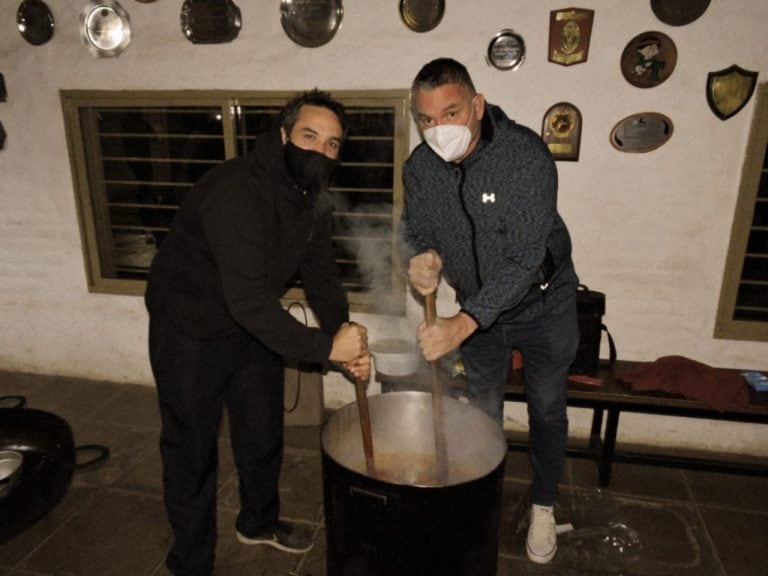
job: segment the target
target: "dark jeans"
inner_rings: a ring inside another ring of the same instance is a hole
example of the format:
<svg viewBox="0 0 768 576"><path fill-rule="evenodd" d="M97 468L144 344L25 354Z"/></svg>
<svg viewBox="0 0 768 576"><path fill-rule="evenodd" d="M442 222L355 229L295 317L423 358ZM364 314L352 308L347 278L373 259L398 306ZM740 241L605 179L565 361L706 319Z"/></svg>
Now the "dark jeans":
<svg viewBox="0 0 768 576"><path fill-rule="evenodd" d="M531 490L532 502L541 505L553 505L557 497L559 483L564 465L568 431L567 404L567 384L568 370L576 354L579 338L575 299L562 312L541 317L533 321L517 323L497 323L487 330L475 332L461 347L461 353L468 380L469 402L483 410L502 425L504 392L509 370L512 348L520 350L522 355L529 426L530 456L534 474Z"/></svg>
<svg viewBox="0 0 768 576"><path fill-rule="evenodd" d="M240 510L236 523L237 530L248 536L253 536L276 524L279 513L278 483L283 451L283 360L246 333L206 341L190 339L172 329L152 321L150 325L150 358L157 387L162 424L160 447L163 464L164 499L174 538L166 563L175 576L210 576L213 572L216 541L216 501L218 456L217 441L224 405L228 413L231 445L239 478Z"/></svg>

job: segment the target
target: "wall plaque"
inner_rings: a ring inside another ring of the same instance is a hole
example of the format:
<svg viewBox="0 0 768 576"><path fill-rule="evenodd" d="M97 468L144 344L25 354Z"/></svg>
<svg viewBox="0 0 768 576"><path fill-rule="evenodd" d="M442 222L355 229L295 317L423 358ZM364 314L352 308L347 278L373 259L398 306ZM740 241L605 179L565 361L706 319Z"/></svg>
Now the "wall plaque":
<svg viewBox="0 0 768 576"><path fill-rule="evenodd" d="M578 109L570 103L561 102L552 106L545 115L542 127L542 137L555 160L578 160L581 134L581 115Z"/></svg>
<svg viewBox="0 0 768 576"><path fill-rule="evenodd" d="M635 86L642 88L648 88L656 86L664 82L673 73L676 63L677 53L675 44L668 36L660 32L650 31L639 34L628 43L621 56L621 70L626 80Z"/></svg>
<svg viewBox="0 0 768 576"><path fill-rule="evenodd" d="M671 120L663 114L652 112L633 114L618 122L611 131L610 142L616 149L624 152L639 153L649 152L661 146L671 138L673 131L673 126Z"/></svg>
<svg viewBox="0 0 768 576"><path fill-rule="evenodd" d="M707 99L710 107L718 118L725 120L739 112L748 102L754 92L757 82L758 72L754 72L743 69L734 64L728 68L708 74L707 83Z"/></svg>
<svg viewBox="0 0 768 576"><path fill-rule="evenodd" d="M550 12L549 51L549 61L558 64L567 66L587 61L594 11L585 9L570 8Z"/></svg>
<svg viewBox="0 0 768 576"><path fill-rule="evenodd" d="M488 64L500 70L516 70L521 66L525 59L525 43L521 36L510 29L504 29L495 35L489 44L487 52L486 60Z"/></svg>

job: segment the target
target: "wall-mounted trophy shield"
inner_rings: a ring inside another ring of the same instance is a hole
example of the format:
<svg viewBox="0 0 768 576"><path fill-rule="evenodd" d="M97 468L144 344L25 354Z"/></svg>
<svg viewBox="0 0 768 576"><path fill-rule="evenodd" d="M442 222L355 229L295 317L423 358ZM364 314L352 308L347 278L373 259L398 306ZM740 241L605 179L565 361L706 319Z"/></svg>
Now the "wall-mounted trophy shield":
<svg viewBox="0 0 768 576"><path fill-rule="evenodd" d="M613 147L623 152L636 153L643 153L651 151L661 146L671 138L673 131L673 125L671 120L663 114L652 112L645 112L631 115L619 121L611 131L610 140Z"/></svg>
<svg viewBox="0 0 768 576"><path fill-rule="evenodd" d="M566 102L561 102L552 106L545 114L542 127L542 137L555 160L564 160L577 161L579 156L581 129L581 115L579 110L571 104Z"/></svg>
<svg viewBox="0 0 768 576"><path fill-rule="evenodd" d="M572 8L550 12L549 51L548 58L550 62L566 66L586 62L588 54L590 38L594 15L594 10Z"/></svg>
<svg viewBox="0 0 768 576"><path fill-rule="evenodd" d="M726 120L740 111L748 102L754 92L757 82L758 73L746 70L734 64L728 68L708 74L706 90L708 103L715 115L722 120Z"/></svg>

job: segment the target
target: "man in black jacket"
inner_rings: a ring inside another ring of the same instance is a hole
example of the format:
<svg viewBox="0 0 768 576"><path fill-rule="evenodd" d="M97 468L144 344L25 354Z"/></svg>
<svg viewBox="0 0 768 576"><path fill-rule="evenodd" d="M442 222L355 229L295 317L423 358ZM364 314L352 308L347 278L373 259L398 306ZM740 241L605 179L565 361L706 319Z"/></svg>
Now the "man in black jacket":
<svg viewBox="0 0 768 576"><path fill-rule="evenodd" d="M567 229L557 210L557 174L555 164L543 141L529 129L513 122L499 107L486 103L482 94L477 93L465 66L445 57L426 64L414 79L411 92L413 117L425 141L414 150L404 166L405 202L402 224L409 263L410 282L420 294L435 292L441 274L455 290L460 307L459 313L419 327L419 340L426 359L432 361L460 347L471 402L502 424L504 391L513 347L522 350L529 418L531 458L534 475L531 488L532 510L527 542L528 557L536 563L549 563L556 551L554 506L564 462L568 428L566 398L568 369L576 354L579 339L575 302L578 281L571 258L571 240Z"/></svg>
<svg viewBox="0 0 768 576"><path fill-rule="evenodd" d="M236 521L237 540L246 544L265 544L288 552L301 553L312 547L313 533L307 527L279 519L278 483L283 449L283 358L290 358L330 367L338 363L355 377L367 380L371 372L365 328L349 321L349 310L331 248L332 209L327 187L347 130L344 107L325 93L314 90L291 100L281 113L280 131L259 136L252 152L219 165L204 176L186 196L151 267L145 300L150 314L150 358L158 392L162 422L161 447L165 504L175 537L166 566L176 576L210 576L213 572L216 538L217 436L225 404L228 412L231 442L238 474L241 508ZM280 303L289 282L298 273L320 328L311 328L297 321Z"/></svg>

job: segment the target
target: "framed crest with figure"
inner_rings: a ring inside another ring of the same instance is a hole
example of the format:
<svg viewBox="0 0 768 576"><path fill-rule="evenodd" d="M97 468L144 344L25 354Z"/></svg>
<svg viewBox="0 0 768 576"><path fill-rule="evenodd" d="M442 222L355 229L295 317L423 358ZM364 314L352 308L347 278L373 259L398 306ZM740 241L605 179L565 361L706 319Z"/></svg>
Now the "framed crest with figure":
<svg viewBox="0 0 768 576"><path fill-rule="evenodd" d="M549 48L548 57L550 62L566 66L586 62L587 60L594 14L593 10L574 8L563 9L550 12Z"/></svg>

